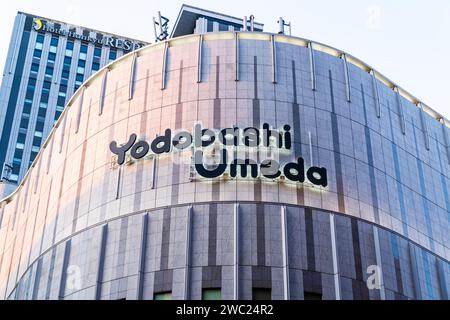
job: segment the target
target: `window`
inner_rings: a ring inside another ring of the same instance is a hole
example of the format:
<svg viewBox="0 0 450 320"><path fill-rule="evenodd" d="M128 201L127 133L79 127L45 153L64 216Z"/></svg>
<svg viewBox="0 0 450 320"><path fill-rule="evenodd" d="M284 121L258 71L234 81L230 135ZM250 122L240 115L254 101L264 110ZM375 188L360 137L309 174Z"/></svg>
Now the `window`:
<svg viewBox="0 0 450 320"><path fill-rule="evenodd" d="M94 56L97 57L101 57L101 50L102 52L101 48L97 48L97 46L94 50Z"/></svg>
<svg viewBox="0 0 450 320"><path fill-rule="evenodd" d="M42 50L43 46L43 44L38 42L36 42L35 47L36 50Z"/></svg>
<svg viewBox="0 0 450 320"><path fill-rule="evenodd" d="M111 61L116 59L117 57L117 52L112 50L109 52L109 60Z"/></svg>
<svg viewBox="0 0 450 320"><path fill-rule="evenodd" d="M58 44L58 38L52 37L51 40L50 45L56 47Z"/></svg>
<svg viewBox="0 0 450 320"><path fill-rule="evenodd" d="M37 34L36 42L41 43L45 42L44 41L44 36L39 34L38 36Z"/></svg>
<svg viewBox="0 0 450 320"><path fill-rule="evenodd" d="M322 300L322 294L310 292L306 292L305 290L304 295L304 300Z"/></svg>
<svg viewBox="0 0 450 320"><path fill-rule="evenodd" d="M87 62L83 60L79 60L78 62L78 66L81 67L85 67L86 63Z"/></svg>
<svg viewBox="0 0 450 320"><path fill-rule="evenodd" d="M154 300L172 300L172 292L164 292L160 293L155 293L154 296Z"/></svg>
<svg viewBox="0 0 450 320"><path fill-rule="evenodd" d="M74 42L72 41L68 41L66 45L66 49L73 50L74 46Z"/></svg>
<svg viewBox="0 0 450 320"><path fill-rule="evenodd" d="M20 128L27 129L28 127L29 121L29 117L23 117L26 115L22 115L22 118L20 124Z"/></svg>
<svg viewBox="0 0 450 320"><path fill-rule="evenodd" d="M42 50L35 49L33 55L33 57L38 58L40 58L42 54Z"/></svg>
<svg viewBox="0 0 450 320"><path fill-rule="evenodd" d="M54 62L56 58L56 53L50 52L48 55L48 61L50 62Z"/></svg>
<svg viewBox="0 0 450 320"><path fill-rule="evenodd" d="M23 107L23 111L21 111L25 114L30 114L31 110L31 103L25 102Z"/></svg>
<svg viewBox="0 0 450 320"><path fill-rule="evenodd" d="M37 155L37 152L31 152L30 159L30 163L32 163Z"/></svg>
<svg viewBox="0 0 450 320"><path fill-rule="evenodd" d="M100 64L96 62L93 62L92 65L92 71L98 71L100 67Z"/></svg>
<svg viewBox="0 0 450 320"><path fill-rule="evenodd" d="M53 73L53 69L54 71L53 67L51 67L47 66L45 72L46 75L50 75L50 77Z"/></svg>
<svg viewBox="0 0 450 320"><path fill-rule="evenodd" d="M61 76L62 78L67 79L69 78L70 74L68 70L63 70Z"/></svg>
<svg viewBox="0 0 450 320"><path fill-rule="evenodd" d="M35 153L39 152L40 147L39 146L35 146L33 145L31 149L32 152L37 152Z"/></svg>
<svg viewBox="0 0 450 320"><path fill-rule="evenodd" d="M219 288L214 288L212 289L203 289L202 292L202 300L221 300L221 289Z"/></svg>
<svg viewBox="0 0 450 320"><path fill-rule="evenodd" d="M21 159L14 158L13 161L13 167L17 167L20 168L21 164Z"/></svg>
<svg viewBox="0 0 450 320"><path fill-rule="evenodd" d="M272 297L270 288L253 288L252 291L252 299L255 300L271 300Z"/></svg>
<svg viewBox="0 0 450 320"><path fill-rule="evenodd" d="M73 50L67 49L66 48L65 55L65 56L70 57L72 57L73 53Z"/></svg>
<svg viewBox="0 0 450 320"><path fill-rule="evenodd" d="M77 73L82 74L84 74L84 70L85 71L83 67L77 67Z"/></svg>
<svg viewBox="0 0 450 320"><path fill-rule="evenodd" d="M87 53L87 46L85 45L81 45L80 48L80 53Z"/></svg>
<svg viewBox="0 0 450 320"><path fill-rule="evenodd" d="M63 106L65 103L65 97L58 96L57 100L57 104L61 106Z"/></svg>
<svg viewBox="0 0 450 320"><path fill-rule="evenodd" d="M219 31L228 31L228 25L221 23L219 25Z"/></svg>
<svg viewBox="0 0 450 320"><path fill-rule="evenodd" d="M213 21L211 20L207 20L207 32L212 32L213 30Z"/></svg>
<svg viewBox="0 0 450 320"><path fill-rule="evenodd" d="M32 63L31 67L31 71L34 72L36 72L37 73L39 69L39 64L35 63Z"/></svg>
<svg viewBox="0 0 450 320"><path fill-rule="evenodd" d="M19 133L17 140L17 142L24 144L25 142L26 136L27 135L23 133Z"/></svg>
<svg viewBox="0 0 450 320"><path fill-rule="evenodd" d="M80 53L79 56L80 61L86 60L87 56L87 54L85 53Z"/></svg>
<svg viewBox="0 0 450 320"><path fill-rule="evenodd" d="M21 159L22 159L23 155L23 150L21 149L16 149L14 153L14 158Z"/></svg>

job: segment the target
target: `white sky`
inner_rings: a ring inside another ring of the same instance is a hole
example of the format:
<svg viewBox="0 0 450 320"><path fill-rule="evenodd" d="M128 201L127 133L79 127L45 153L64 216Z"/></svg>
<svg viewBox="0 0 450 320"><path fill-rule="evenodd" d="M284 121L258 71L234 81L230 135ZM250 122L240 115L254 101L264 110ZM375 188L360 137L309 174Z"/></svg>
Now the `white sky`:
<svg viewBox="0 0 450 320"><path fill-rule="evenodd" d="M448 98L450 90L450 0L444 0L275 0L271 2L264 0L257 1L243 0L186 0L182 1L120 0L42 0L36 1L24 0L2 1L0 16L0 69L3 70L14 19L17 11L21 11L143 40L153 42L152 16L159 10L170 19L170 27L174 23L182 3L188 4L239 17L254 14L256 21L264 23L264 31L277 32L277 17L282 16L293 25L293 35L325 43L347 52L367 63L446 117L450 119L450 102Z"/></svg>

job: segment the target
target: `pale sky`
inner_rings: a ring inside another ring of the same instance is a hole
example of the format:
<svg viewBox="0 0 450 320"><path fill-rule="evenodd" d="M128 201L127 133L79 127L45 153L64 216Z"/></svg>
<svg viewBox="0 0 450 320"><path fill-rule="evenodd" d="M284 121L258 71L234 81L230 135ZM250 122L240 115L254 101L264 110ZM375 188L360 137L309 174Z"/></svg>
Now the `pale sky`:
<svg viewBox="0 0 450 320"><path fill-rule="evenodd" d="M158 1L146 0L42 0L38 1L24 0L3 1L0 13L0 69L3 70L13 24L17 11L21 11L146 41L153 42L152 17L160 10L162 14L170 19L169 25L173 26L182 3L188 4L238 17L255 15L256 21L264 23L264 32L277 32L277 22L279 15L292 22L292 34L327 44L349 53L367 63L434 109L446 117L450 118L450 42L450 0L340 0L276 0L272 1L228 0L215 1L211 0Z"/></svg>

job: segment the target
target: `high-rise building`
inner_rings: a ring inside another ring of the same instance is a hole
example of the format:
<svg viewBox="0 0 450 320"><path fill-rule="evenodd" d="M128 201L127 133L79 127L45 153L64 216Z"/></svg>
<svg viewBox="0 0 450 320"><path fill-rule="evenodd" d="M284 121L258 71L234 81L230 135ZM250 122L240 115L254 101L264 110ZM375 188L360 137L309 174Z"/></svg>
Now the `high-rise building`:
<svg viewBox="0 0 450 320"><path fill-rule="evenodd" d="M82 89L74 93L16 192L0 202L0 299L343 299L449 299L450 285L450 121L363 61L345 52L321 43L288 35L236 30L193 32L198 20L228 19L203 10L201 19L186 9L181 11L173 33L182 35L137 50L113 62L81 85Z"/></svg>
<svg viewBox="0 0 450 320"><path fill-rule="evenodd" d="M9 193L22 179L54 124L61 114L67 101L83 82L102 67L124 54L144 46L145 42L41 17L25 13L18 12L15 20L1 85L0 94L0 165L2 169L1 178L5 193Z"/></svg>

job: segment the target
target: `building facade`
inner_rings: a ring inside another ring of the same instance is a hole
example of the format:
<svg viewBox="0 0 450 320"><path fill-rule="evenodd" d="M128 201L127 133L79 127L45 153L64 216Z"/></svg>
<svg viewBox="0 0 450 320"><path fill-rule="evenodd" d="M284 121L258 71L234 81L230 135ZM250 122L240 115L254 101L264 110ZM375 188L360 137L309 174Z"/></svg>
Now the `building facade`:
<svg viewBox="0 0 450 320"><path fill-rule="evenodd" d="M0 163L2 167L3 196L7 195L15 188L27 171L53 126L61 114L67 101L88 77L119 56L146 45L143 42L53 20L19 12L16 17L0 90L0 133Z"/></svg>
<svg viewBox="0 0 450 320"><path fill-rule="evenodd" d="M175 38L140 49L121 58L88 79L71 98L19 188L0 204L0 297L6 299L402 299L447 299L450 288L450 199L450 168L449 121L355 57L320 43L294 37L257 32L214 32ZM235 145L225 145L219 135L226 128L271 133L266 137L248 136ZM204 177L221 165L220 156L226 148L232 156L245 160L234 175L230 165L213 177ZM277 160L283 173L271 176L265 159ZM202 161L196 161L196 152L204 150ZM254 176L254 164L262 165Z"/></svg>

